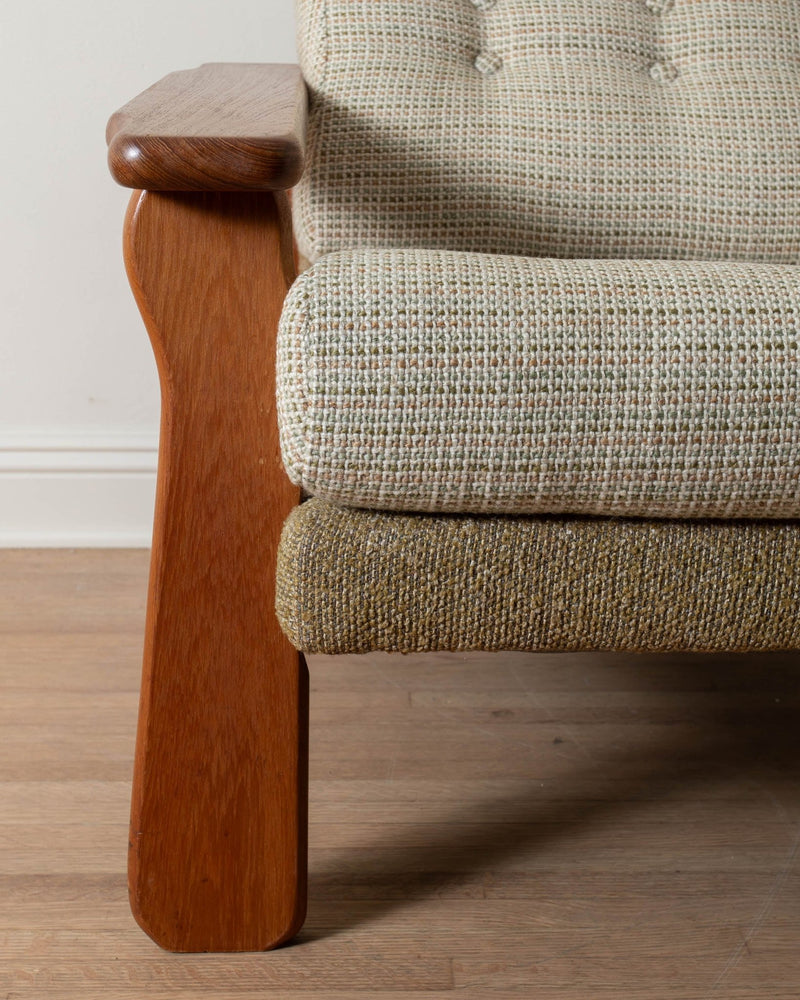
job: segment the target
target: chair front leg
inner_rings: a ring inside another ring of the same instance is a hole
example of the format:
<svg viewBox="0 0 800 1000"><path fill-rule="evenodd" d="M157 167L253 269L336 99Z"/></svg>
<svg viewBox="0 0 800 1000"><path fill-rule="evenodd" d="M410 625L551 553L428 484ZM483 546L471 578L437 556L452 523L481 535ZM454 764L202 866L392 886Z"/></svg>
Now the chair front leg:
<svg viewBox="0 0 800 1000"><path fill-rule="evenodd" d="M154 348L162 386L161 442L140 712L133 790L129 862L131 905L138 923L158 944L173 951L236 951L269 949L293 936L306 913L307 674L303 660L281 633L274 612L275 559L282 522L299 498L282 469L277 434L274 376L275 331L291 273L285 196L268 194L136 192L126 220L125 253L130 281Z"/></svg>

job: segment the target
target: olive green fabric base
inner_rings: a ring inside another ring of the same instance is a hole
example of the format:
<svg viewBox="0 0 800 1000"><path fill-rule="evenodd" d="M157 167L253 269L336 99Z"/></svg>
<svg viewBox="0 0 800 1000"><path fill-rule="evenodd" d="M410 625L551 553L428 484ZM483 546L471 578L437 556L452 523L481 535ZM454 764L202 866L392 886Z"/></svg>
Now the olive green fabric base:
<svg viewBox="0 0 800 1000"><path fill-rule="evenodd" d="M306 652L353 653L372 651L483 650L558 650L699 651L800 649L800 521L684 521L512 516L410 515L344 508L315 498L296 509L287 520L280 548L277 575L277 610L281 625L293 644Z"/></svg>

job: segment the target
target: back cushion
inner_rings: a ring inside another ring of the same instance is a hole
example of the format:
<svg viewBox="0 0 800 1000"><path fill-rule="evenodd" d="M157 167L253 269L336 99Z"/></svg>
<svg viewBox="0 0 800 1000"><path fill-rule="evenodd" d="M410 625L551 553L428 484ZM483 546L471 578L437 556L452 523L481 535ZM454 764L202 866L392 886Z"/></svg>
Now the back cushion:
<svg viewBox="0 0 800 1000"><path fill-rule="evenodd" d="M724 258L796 264L800 253L800 0L298 0L301 61L311 94L308 169L296 193L297 238L302 254L312 260L339 248L420 247L563 257Z"/></svg>

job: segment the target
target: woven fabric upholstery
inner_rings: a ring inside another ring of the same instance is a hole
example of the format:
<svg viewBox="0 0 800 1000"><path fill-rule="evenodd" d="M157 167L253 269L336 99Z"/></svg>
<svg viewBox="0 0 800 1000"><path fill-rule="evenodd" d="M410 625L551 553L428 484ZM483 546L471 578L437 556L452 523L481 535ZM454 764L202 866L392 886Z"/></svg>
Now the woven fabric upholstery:
<svg viewBox="0 0 800 1000"><path fill-rule="evenodd" d="M295 198L298 242L310 260L334 250L371 247L432 247L541 256L736 259L797 263L800 246L800 6L792 0L473 0L406 3L401 0L298 0L301 65L311 90L308 167Z"/></svg>
<svg viewBox="0 0 800 1000"><path fill-rule="evenodd" d="M656 517L800 517L800 429L798 341L800 270L794 266L711 262L569 261L430 251L364 251L328 255L298 279L286 302L279 337L279 410L283 455L292 479L313 494L352 505L394 510L604 514Z"/></svg>
<svg viewBox="0 0 800 1000"><path fill-rule="evenodd" d="M277 610L283 629L296 646L309 652L343 652L441 650L755 650L800 649L800 522L660 521L387 514L343 508L315 498L296 509L286 523L279 553L277 580Z"/></svg>

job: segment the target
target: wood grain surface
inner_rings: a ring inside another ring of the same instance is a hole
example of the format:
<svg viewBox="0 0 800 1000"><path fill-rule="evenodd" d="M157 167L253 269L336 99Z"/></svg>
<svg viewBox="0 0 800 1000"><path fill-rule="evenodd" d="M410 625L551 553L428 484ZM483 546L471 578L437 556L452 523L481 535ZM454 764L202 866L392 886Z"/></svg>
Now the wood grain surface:
<svg viewBox="0 0 800 1000"><path fill-rule="evenodd" d="M797 752L800 658L791 655L671 656L472 654L311 658L310 900L308 922L290 946L263 954L173 955L159 949L136 927L128 909L124 864L148 562L147 552L0 552L0 676L3 710L0 770L0 996L21 1000L279 1000L588 1000L797 1000L800 971L797 938L800 927L800 759Z"/></svg>
<svg viewBox="0 0 800 1000"><path fill-rule="evenodd" d="M106 131L109 167L116 181L124 186L155 191L260 191L291 188L302 174L305 135L306 89L299 68L293 65L216 63L170 74L111 116Z"/></svg>
<svg viewBox="0 0 800 1000"><path fill-rule="evenodd" d="M130 281L153 344L162 387L161 439L139 732L133 786L130 855L131 906L139 923L163 947L180 951L238 951L270 948L293 936L302 922L305 908L307 719L305 666L279 629L274 611L274 571L279 533L299 494L285 476L279 452L274 383L275 336L281 305L291 276L291 247L283 195L135 193L126 224L125 255Z"/></svg>

